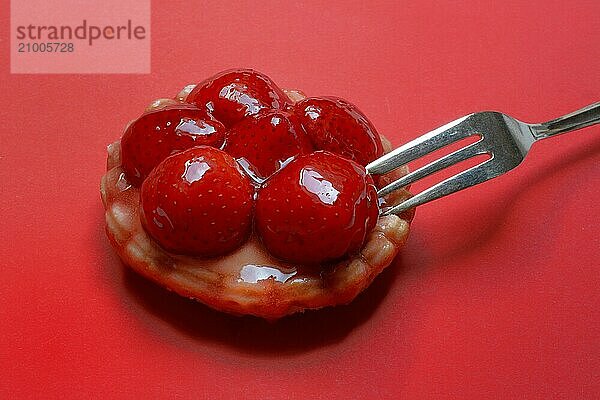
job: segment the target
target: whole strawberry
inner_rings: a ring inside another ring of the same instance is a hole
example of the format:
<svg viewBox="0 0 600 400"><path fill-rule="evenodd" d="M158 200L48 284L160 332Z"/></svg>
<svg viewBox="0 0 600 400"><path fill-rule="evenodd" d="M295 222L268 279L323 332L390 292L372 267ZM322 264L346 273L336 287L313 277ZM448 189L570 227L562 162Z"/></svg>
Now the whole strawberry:
<svg viewBox="0 0 600 400"><path fill-rule="evenodd" d="M363 167L352 161L325 151L319 151L297 158L268 179L258 193L256 204L256 229L265 246L271 254L287 262L302 264L318 264L336 260L358 251L364 242L367 234L375 225L378 215L378 207L376 191L372 180Z"/></svg>
<svg viewBox="0 0 600 400"><path fill-rule="evenodd" d="M223 151L206 146L192 148L168 157L155 168L143 183L141 189L141 221L146 231L165 249L174 253L210 257L226 254L243 244L251 233L254 188L247 177L241 172L235 160Z"/></svg>
<svg viewBox="0 0 600 400"><path fill-rule="evenodd" d="M213 119L205 112L190 104L179 104L177 105L170 105L155 111L146 112L129 126L123 136L121 143L123 168L129 181L136 186L140 185L153 168L168 156L194 146L205 145L220 147L223 143L225 136L225 127L219 122Z"/></svg>
<svg viewBox="0 0 600 400"><path fill-rule="evenodd" d="M222 72L198 84L186 98L187 102L195 104L200 108L207 111L226 126L230 127L245 117L256 115L262 110L284 108L290 101L280 88L267 76L251 69L237 69Z"/></svg>
<svg viewBox="0 0 600 400"><path fill-rule="evenodd" d="M332 97L309 97L295 104L294 111L299 118L308 135L316 149L326 150L353 160L362 165L366 165L370 162L383 155L383 148L380 137L373 125L361 111L354 105L340 98Z"/></svg>
<svg viewBox="0 0 600 400"><path fill-rule="evenodd" d="M295 115L284 111L268 111L251 118L247 118L241 121L228 131L224 150L238 160L247 164L248 169L260 180L268 177L281 168L292 157L314 151L312 145Z"/></svg>

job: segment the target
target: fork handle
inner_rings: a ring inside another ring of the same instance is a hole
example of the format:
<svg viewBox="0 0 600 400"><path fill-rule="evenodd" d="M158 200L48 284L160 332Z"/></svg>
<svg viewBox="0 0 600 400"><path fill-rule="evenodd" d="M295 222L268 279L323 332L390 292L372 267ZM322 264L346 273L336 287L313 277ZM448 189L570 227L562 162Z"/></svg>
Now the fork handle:
<svg viewBox="0 0 600 400"><path fill-rule="evenodd" d="M600 123L600 101L592 104L563 116L544 123L531 125L536 139L542 139L579 129L599 123Z"/></svg>

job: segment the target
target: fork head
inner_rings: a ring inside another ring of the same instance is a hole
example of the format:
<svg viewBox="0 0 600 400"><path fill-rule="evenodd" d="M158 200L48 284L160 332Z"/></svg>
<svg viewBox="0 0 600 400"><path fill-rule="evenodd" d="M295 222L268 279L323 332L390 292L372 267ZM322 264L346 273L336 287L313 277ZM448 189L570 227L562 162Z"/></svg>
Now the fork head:
<svg viewBox="0 0 600 400"><path fill-rule="evenodd" d="M419 137L372 162L366 167L368 172L375 175L384 174L434 151L471 136L478 136L478 140L430 163L381 188L378 192L379 197L383 197L395 190L408 185L433 173L478 155L488 155L488 159L428 188L399 204L382 209L381 215L395 214L496 177L514 168L521 163L535 140L534 133L531 126L499 112L487 111L467 115Z"/></svg>

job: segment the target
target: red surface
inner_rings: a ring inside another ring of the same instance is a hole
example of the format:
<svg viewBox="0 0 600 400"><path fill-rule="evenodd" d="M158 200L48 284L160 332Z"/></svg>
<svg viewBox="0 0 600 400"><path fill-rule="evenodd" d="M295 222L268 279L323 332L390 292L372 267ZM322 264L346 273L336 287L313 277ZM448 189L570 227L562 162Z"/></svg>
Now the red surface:
<svg viewBox="0 0 600 400"><path fill-rule="evenodd" d="M0 398L302 398L573 398L597 398L600 388L600 294L599 194L600 126L537 143L525 164L498 180L419 208L411 237L399 260L351 305L289 318L273 324L250 318L231 318L166 292L127 271L115 257L103 233L103 214L98 188L105 161L105 145L119 137L122 126L154 98L175 94L181 86L228 67L254 67L268 74L283 87L299 87L311 95L334 94L354 101L396 145L468 112L485 109L502 110L529 122L548 119L600 99L600 17L598 1L513 1L484 5L480 2L380 2L369 7L358 2L272 2L258 10L248 1L234 7L223 2L152 2L152 73L148 75L10 75L8 61L8 5L4 1L0 16L2 134L0 138L0 256L3 274L0 292Z"/></svg>

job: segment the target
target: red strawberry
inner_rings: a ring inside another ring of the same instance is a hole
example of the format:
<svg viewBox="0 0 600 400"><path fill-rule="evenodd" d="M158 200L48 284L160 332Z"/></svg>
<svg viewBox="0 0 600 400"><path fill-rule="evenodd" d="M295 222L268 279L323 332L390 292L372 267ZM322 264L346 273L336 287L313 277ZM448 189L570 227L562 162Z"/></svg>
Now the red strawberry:
<svg viewBox="0 0 600 400"><path fill-rule="evenodd" d="M372 180L363 167L354 162L323 150L311 154L300 156L268 179L258 193L256 205L256 229L264 244L271 254L288 262L304 264L317 264L335 260L359 250L365 240L367 234L374 226L378 217L377 194Z"/></svg>
<svg viewBox="0 0 600 400"><path fill-rule="evenodd" d="M205 112L190 104L170 105L158 110L145 113L128 127L121 140L122 158L122 164L129 181L136 186L140 185L153 168L169 155L199 145L221 146L225 136L225 128L222 124L208 116Z"/></svg>
<svg viewBox="0 0 600 400"><path fill-rule="evenodd" d="M238 160L244 158L243 164L249 164L249 169L260 179L266 178L281 168L290 158L300 154L309 153L313 151L312 145L295 115L282 111L268 111L251 118L247 118L239 122L227 133L224 150Z"/></svg>
<svg viewBox="0 0 600 400"><path fill-rule="evenodd" d="M200 108L208 111L226 126L231 127L246 116L256 115L260 111L264 109L277 109L285 107L290 101L282 90L277 87L269 77L251 69L236 69L222 72L198 84L186 98L187 102L195 104Z"/></svg>
<svg viewBox="0 0 600 400"><path fill-rule="evenodd" d="M361 111L354 105L342 99L334 97L311 97L294 104L294 110L300 121L314 145L318 149L330 151L355 161L362 165L366 165L383 154L383 148L379 135L373 125Z"/></svg>
<svg viewBox="0 0 600 400"><path fill-rule="evenodd" d="M163 248L174 253L208 257L223 255L235 249L245 242L251 233L254 188L247 177L242 173L234 159L221 150L206 146L192 148L168 157L154 169L143 183L141 189L141 221L146 230Z"/></svg>

